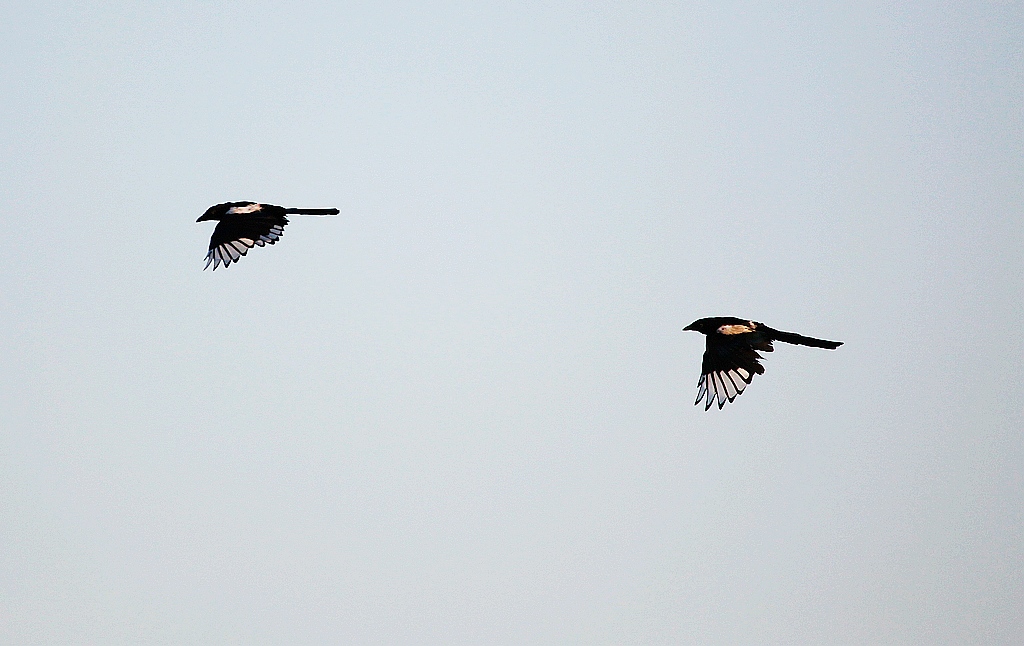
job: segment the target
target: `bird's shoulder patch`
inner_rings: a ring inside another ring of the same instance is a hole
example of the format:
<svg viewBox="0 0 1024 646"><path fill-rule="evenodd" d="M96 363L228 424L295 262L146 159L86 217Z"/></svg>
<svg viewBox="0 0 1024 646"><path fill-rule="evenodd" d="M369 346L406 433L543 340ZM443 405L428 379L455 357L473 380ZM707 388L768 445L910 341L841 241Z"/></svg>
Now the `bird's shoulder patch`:
<svg viewBox="0 0 1024 646"><path fill-rule="evenodd" d="M723 325L717 328L717 333L725 335L730 335L743 334L753 332L756 327L755 322L748 322L748 324L743 324Z"/></svg>
<svg viewBox="0 0 1024 646"><path fill-rule="evenodd" d="M253 203L245 206L235 206L228 209L226 213L232 215L252 213L263 209L262 205L257 203Z"/></svg>

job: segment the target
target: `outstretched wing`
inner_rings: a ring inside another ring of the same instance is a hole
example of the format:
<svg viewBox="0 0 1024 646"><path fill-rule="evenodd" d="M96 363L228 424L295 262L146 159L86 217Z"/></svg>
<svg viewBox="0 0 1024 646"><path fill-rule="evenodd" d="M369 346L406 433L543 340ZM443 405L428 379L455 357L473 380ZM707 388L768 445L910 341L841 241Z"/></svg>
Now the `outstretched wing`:
<svg viewBox="0 0 1024 646"><path fill-rule="evenodd" d="M755 374L764 374L764 368L760 363L761 357L743 334L731 338L725 335L709 334L707 338L706 350L703 356L702 373L698 383L698 394L694 405L706 398L705 410L709 410L717 398L719 409L723 408L726 402L733 402L738 395L741 395Z"/></svg>
<svg viewBox="0 0 1024 646"><path fill-rule="evenodd" d="M219 222L212 235L204 269L208 268L212 262L214 271L222 262L225 267L239 260L251 247L275 243L279 240L288 221L284 215L277 215L254 213L241 215L229 216Z"/></svg>

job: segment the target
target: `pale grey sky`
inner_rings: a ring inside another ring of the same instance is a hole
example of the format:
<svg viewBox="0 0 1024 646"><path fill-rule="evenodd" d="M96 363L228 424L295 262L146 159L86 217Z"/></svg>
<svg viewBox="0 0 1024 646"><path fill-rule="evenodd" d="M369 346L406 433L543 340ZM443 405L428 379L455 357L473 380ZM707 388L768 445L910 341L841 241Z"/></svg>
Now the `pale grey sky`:
<svg viewBox="0 0 1024 646"><path fill-rule="evenodd" d="M1024 391L1019 374L1023 361L1024 7L1019 3L716 3L609 3L7 3L0 11L0 188L4 234L0 259L0 642L15 644L220 644L225 643L544 644L1013 644L1024 631ZM743 396L721 411L693 407L704 337L680 330L697 317L731 314L847 344L835 352L781 345ZM339 207L341 218L295 218L281 242L216 273L201 271L212 224L194 222L213 203L248 199L290 206Z"/></svg>

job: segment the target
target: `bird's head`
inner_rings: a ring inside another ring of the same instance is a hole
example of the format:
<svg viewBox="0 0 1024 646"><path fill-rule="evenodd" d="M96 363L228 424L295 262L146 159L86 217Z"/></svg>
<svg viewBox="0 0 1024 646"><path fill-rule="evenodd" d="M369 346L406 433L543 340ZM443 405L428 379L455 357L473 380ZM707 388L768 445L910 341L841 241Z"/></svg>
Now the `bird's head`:
<svg viewBox="0 0 1024 646"><path fill-rule="evenodd" d="M751 332L759 326L755 322L734 317L710 317L697 320L683 329L686 331L696 331L706 335L715 334L715 333L728 335L735 334L747 333Z"/></svg>
<svg viewBox="0 0 1024 646"><path fill-rule="evenodd" d="M224 214L226 209L224 204L219 204L209 207L204 214L195 221L198 222L221 219Z"/></svg>
<svg viewBox="0 0 1024 646"><path fill-rule="evenodd" d="M685 331L695 331L706 335L712 333L717 327L716 323L712 320L706 318L697 320L682 329Z"/></svg>
<svg viewBox="0 0 1024 646"><path fill-rule="evenodd" d="M196 222L207 220L221 220L227 215L241 215L253 213L262 210L265 205L249 201L240 201L236 202L228 202L215 205L210 207Z"/></svg>

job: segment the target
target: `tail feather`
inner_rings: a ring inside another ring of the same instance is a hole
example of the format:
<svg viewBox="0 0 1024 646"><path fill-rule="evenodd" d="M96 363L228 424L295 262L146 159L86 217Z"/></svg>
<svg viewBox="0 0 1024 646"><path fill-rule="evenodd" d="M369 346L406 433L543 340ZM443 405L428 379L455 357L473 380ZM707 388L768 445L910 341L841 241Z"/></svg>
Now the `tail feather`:
<svg viewBox="0 0 1024 646"><path fill-rule="evenodd" d="M805 336L794 333L775 330L772 330L772 338L775 340L792 344L829 349L835 349L842 345L842 342L830 341Z"/></svg>
<svg viewBox="0 0 1024 646"><path fill-rule="evenodd" d="M314 208L287 208L283 211L287 214L304 215L315 215L319 216L332 215L337 215L341 212L336 208L322 208L318 209Z"/></svg>

